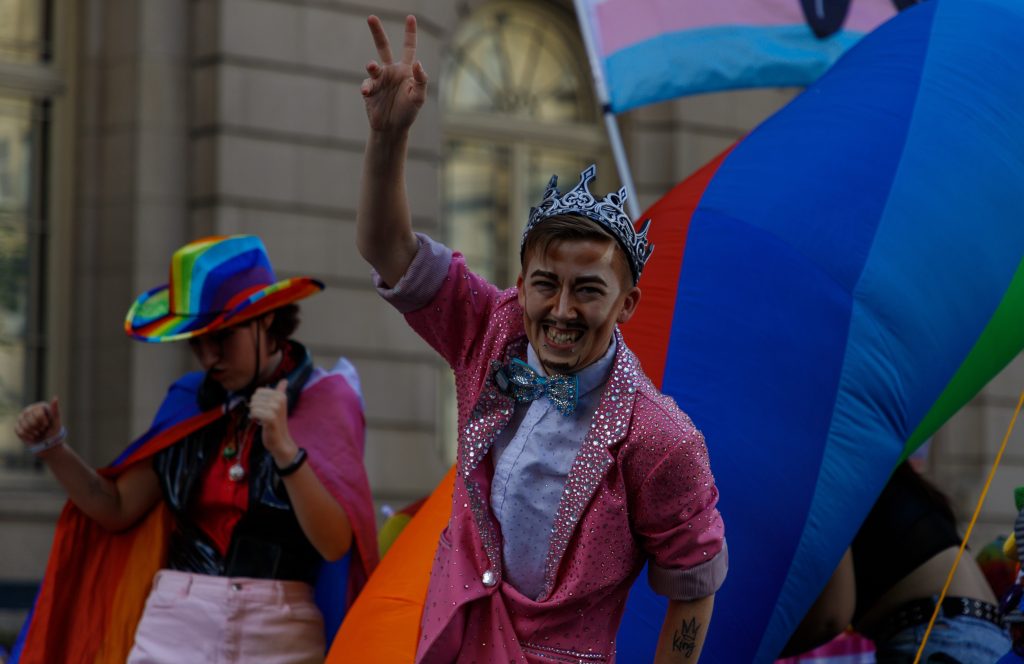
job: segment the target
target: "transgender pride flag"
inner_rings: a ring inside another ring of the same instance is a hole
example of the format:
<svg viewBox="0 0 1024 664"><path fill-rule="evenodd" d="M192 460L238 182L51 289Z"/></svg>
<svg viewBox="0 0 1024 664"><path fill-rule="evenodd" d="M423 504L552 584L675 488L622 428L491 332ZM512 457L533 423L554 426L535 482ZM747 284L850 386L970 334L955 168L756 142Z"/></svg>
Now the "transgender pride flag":
<svg viewBox="0 0 1024 664"><path fill-rule="evenodd" d="M598 81L602 101L612 113L684 95L746 87L808 85L818 78L839 56L863 36L915 0L576 0L576 7Z"/></svg>

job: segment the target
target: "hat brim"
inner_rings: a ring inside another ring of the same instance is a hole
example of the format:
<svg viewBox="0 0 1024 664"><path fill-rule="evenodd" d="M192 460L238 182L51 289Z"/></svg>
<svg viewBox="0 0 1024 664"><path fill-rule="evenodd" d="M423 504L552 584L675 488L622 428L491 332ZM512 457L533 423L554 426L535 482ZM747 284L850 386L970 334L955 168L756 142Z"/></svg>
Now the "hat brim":
<svg viewBox="0 0 1024 664"><path fill-rule="evenodd" d="M323 290L324 284L318 280L307 277L294 277L255 290L241 293L230 302L228 310L198 315L179 315L170 313L168 285L164 285L153 289L140 296L129 309L124 325L126 334L138 340L153 343L158 343L184 340L238 324L272 310L307 297Z"/></svg>

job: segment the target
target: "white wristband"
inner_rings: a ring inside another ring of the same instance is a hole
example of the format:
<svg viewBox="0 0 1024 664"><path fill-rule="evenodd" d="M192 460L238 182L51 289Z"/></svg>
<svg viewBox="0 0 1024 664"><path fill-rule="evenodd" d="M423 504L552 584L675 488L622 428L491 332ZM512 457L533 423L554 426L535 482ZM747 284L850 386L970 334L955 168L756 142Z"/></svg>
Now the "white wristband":
<svg viewBox="0 0 1024 664"><path fill-rule="evenodd" d="M34 455L38 455L63 443L67 435L67 430L63 425L59 432L53 436L30 446L26 449Z"/></svg>

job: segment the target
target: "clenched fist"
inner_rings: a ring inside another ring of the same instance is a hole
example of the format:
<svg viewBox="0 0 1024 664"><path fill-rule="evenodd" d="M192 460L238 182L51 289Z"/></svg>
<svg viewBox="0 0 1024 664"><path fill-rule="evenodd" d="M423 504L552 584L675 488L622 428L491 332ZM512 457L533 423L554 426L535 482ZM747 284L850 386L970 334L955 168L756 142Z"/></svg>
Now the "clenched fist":
<svg viewBox="0 0 1024 664"><path fill-rule="evenodd" d="M58 400L55 396L50 402L40 402L34 403L24 408L19 415L15 427L15 433L27 446L35 444L51 438L59 434L62 427Z"/></svg>
<svg viewBox="0 0 1024 664"><path fill-rule="evenodd" d="M274 388L262 387L255 391L249 402L249 417L263 428L262 440L265 447L281 467L291 461L297 451L297 447L291 437L287 425L288 406L287 393L287 380L281 379Z"/></svg>

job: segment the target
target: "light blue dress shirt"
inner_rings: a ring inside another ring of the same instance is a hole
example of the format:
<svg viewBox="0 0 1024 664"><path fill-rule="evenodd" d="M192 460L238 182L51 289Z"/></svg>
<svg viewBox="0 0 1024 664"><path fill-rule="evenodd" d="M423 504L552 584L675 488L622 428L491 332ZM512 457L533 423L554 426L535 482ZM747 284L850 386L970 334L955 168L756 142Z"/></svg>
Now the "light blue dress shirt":
<svg viewBox="0 0 1024 664"><path fill-rule="evenodd" d="M548 398L542 397L532 402L517 404L511 420L494 443L495 471L491 486L491 508L500 524L503 538L503 560L506 580L527 597L537 599L543 590L545 564L555 517L569 471L587 433L612 367L616 346L614 336L608 350L600 359L578 373L578 406L571 416L562 415ZM527 361L539 374L546 375L533 347L528 345Z"/></svg>

